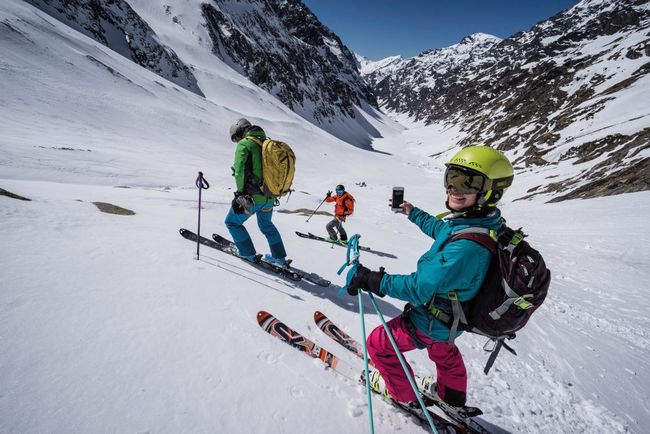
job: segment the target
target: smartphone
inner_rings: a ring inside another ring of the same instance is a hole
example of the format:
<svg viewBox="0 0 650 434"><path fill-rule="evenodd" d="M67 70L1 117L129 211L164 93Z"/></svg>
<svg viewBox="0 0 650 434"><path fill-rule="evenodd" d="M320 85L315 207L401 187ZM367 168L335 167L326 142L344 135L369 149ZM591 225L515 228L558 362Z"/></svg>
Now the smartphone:
<svg viewBox="0 0 650 434"><path fill-rule="evenodd" d="M404 197L404 187L393 187L392 194L392 203L391 207L392 211L401 211L400 205L403 203Z"/></svg>

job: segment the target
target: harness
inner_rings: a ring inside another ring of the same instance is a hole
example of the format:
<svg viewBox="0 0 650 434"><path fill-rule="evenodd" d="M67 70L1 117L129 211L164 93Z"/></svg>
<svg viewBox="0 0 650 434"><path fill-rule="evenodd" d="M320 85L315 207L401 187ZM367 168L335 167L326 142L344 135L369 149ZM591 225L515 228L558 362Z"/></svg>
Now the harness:
<svg viewBox="0 0 650 434"><path fill-rule="evenodd" d="M459 331L469 331L471 328L467 320L464 303L459 301L456 290L447 292L448 304L445 299L436 298L435 294L427 304L426 308L429 319L429 332L431 333L435 319L441 322L450 329L448 343L452 344L454 343ZM496 249L495 240L493 236L494 231L483 228L472 227L453 232L440 248L439 251L443 250L447 243L460 239L470 239L482 245L489 250L493 257L496 253ZM403 315L407 320L406 327L412 339L416 346L421 349L427 347L417 336L415 332L415 327L410 319L410 311L415 307L408 303L404 307ZM436 306L436 300L439 305L446 304L446 306ZM490 242L484 239L490 237Z"/></svg>
<svg viewBox="0 0 650 434"><path fill-rule="evenodd" d="M494 335L488 334L469 324L466 314L471 307L471 300L467 302L459 301L457 292L453 290L448 292L450 314L446 311L435 305L435 294L429 302L426 307L429 318L429 332L432 328L434 320L439 320L450 329L448 343L453 344L459 331L467 331L490 338L483 348L491 353L484 369L485 374L489 371L502 347L516 355L515 351L505 343L505 339L511 339L515 337L515 333ZM498 267L497 252L497 244L501 244L511 251L523 238L523 234L508 229L497 231L476 227L470 227L452 233L440 249L441 251L447 243L460 239L466 239L476 242L491 252L491 261L483 281L481 288L485 285L486 280L501 275L493 267ZM526 303L531 304L512 291L503 277L501 277L501 283L506 292L507 297L502 304L488 314L493 320L497 320L514 304L518 305ZM406 327L416 346L424 344L417 337L413 325ZM405 314L412 308L408 303L405 309ZM494 341L494 346L488 350L489 343Z"/></svg>
<svg viewBox="0 0 650 434"><path fill-rule="evenodd" d="M247 149L247 156L244 168L244 191L249 194L263 194L260 184L262 180L255 175L253 171L253 151ZM246 135L243 139L248 139L261 146L257 138L251 135Z"/></svg>

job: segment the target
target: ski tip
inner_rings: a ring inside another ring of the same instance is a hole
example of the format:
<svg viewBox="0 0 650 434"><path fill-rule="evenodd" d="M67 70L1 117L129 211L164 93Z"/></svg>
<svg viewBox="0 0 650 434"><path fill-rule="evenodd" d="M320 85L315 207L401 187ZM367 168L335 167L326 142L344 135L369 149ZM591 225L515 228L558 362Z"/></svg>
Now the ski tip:
<svg viewBox="0 0 650 434"><path fill-rule="evenodd" d="M257 313L257 320L259 324L261 324L267 319L272 316L270 313L263 310L262 310Z"/></svg>
<svg viewBox="0 0 650 434"><path fill-rule="evenodd" d="M319 311L315 311L314 314L314 320L317 322L326 317L323 313Z"/></svg>

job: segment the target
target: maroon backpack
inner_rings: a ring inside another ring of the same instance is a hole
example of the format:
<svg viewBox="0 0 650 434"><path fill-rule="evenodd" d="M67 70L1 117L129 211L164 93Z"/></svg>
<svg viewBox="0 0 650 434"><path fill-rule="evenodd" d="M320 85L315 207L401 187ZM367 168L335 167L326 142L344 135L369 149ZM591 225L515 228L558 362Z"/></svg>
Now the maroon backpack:
<svg viewBox="0 0 650 434"><path fill-rule="evenodd" d="M449 293L452 315L445 318L450 328L450 343L455 339L457 330L463 330L489 337L495 344L491 350L491 354L484 370L487 375L502 346L516 355L515 351L503 341L516 337L514 333L525 326L532 314L543 302L549 289L551 274L540 253L524 240L525 235L520 229L515 231L504 225L497 233L484 228L468 228L453 233L448 242L463 239L471 240L487 248L492 254L492 259L484 280L475 298L466 302L459 302L454 292Z"/></svg>

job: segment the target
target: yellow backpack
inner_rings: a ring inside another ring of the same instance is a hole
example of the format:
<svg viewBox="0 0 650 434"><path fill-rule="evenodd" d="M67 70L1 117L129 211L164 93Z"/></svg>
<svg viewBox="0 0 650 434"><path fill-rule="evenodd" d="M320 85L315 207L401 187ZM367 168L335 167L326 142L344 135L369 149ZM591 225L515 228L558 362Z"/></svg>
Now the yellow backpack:
<svg viewBox="0 0 650 434"><path fill-rule="evenodd" d="M262 160L262 193L267 196L280 197L290 193L295 171L295 164L296 158L294 152L288 144L268 138L262 142L262 141L254 137L247 137L259 144L261 148Z"/></svg>

